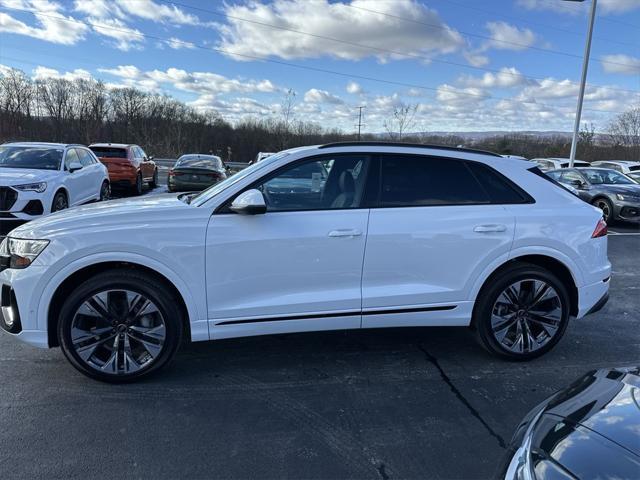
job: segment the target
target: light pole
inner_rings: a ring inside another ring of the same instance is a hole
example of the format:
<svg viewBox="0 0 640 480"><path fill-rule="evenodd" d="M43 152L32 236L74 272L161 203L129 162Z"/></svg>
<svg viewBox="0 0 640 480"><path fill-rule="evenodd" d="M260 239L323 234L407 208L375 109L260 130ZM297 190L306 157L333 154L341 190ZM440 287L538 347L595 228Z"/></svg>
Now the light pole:
<svg viewBox="0 0 640 480"><path fill-rule="evenodd" d="M591 45L595 16L597 0L592 0L588 32L585 47L583 60L582 73L575 118L570 155L569 167L573 168L574 164L581 118L584 95ZM582 2L585 0L564 0L567 1L577 1Z"/></svg>

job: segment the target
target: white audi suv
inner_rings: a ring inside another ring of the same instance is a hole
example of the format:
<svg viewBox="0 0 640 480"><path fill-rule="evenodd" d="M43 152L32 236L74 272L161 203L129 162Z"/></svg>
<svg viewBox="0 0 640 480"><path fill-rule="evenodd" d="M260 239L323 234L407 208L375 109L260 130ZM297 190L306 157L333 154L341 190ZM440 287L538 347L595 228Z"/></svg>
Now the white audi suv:
<svg viewBox="0 0 640 480"><path fill-rule="evenodd" d="M549 351L561 339L569 320L597 311L607 301L611 267L607 257L606 225L599 210L575 197L529 163L475 150L403 144L344 143L297 148L277 153L198 194L166 194L79 207L45 217L14 230L0 246L1 326L20 340L39 347L60 347L73 366L88 376L105 381L130 381L157 370L171 360L183 338L195 341L291 332L410 326L470 326L486 350L508 359L527 360Z"/></svg>
<svg viewBox="0 0 640 480"><path fill-rule="evenodd" d="M46 214L91 201L107 199L110 191L108 174L105 167L98 160L91 150L81 145L49 143L22 142L0 144L0 236L23 223Z"/></svg>

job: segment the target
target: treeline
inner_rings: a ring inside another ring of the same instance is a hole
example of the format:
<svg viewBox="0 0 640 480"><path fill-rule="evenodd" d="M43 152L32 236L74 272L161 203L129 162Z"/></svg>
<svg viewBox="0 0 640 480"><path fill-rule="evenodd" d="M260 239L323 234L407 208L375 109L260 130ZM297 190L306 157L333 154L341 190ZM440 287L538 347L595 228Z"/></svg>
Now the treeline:
<svg viewBox="0 0 640 480"><path fill-rule="evenodd" d="M317 123L296 120L290 91L280 115L267 119L248 119L232 125L214 111L199 111L169 96L145 92L132 88L108 88L100 81L83 79L69 80L58 78L34 80L15 68L0 72L0 141L44 141L87 144L93 142L134 143L141 145L151 155L171 158L190 152L219 154L224 160L249 161L259 151L278 151L290 147L356 139L355 135L324 128ZM570 142L566 137L541 138L518 134L489 138L473 142L457 136L434 136L427 134L367 135L362 139L381 140L391 137L400 141L481 148L505 154L523 155L528 158L551 156L569 156ZM592 128L581 132L577 156L586 160L607 159L640 159L640 109L635 109L613 119L606 135L595 135Z"/></svg>

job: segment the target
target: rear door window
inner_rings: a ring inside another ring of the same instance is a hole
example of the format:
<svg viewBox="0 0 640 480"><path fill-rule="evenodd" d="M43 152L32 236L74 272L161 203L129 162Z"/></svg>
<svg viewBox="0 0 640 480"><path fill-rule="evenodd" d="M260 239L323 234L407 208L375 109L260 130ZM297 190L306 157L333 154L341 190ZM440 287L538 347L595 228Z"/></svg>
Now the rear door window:
<svg viewBox="0 0 640 480"><path fill-rule="evenodd" d="M415 155L383 155L381 159L381 171L379 202L379 207L400 207L487 204L491 203L488 195L473 175L463 160Z"/></svg>
<svg viewBox="0 0 640 480"><path fill-rule="evenodd" d="M82 149L76 149L77 154L80 162L83 166L84 167L94 164L94 162L93 158L86 150Z"/></svg>

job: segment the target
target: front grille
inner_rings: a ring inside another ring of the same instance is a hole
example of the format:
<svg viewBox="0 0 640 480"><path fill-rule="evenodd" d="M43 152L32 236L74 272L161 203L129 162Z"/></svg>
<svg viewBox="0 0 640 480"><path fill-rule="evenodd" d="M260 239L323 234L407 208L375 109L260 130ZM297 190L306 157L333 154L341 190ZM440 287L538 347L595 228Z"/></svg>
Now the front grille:
<svg viewBox="0 0 640 480"><path fill-rule="evenodd" d="M14 291L7 285L2 285L0 292L0 327L7 331L7 332L16 334L21 332L22 330L20 315Z"/></svg>
<svg viewBox="0 0 640 480"><path fill-rule="evenodd" d="M18 195L17 191L14 190L8 187L4 187L0 186L0 211L7 211L11 209L15 203L17 199Z"/></svg>

